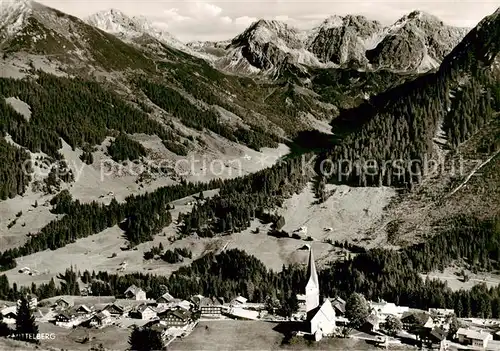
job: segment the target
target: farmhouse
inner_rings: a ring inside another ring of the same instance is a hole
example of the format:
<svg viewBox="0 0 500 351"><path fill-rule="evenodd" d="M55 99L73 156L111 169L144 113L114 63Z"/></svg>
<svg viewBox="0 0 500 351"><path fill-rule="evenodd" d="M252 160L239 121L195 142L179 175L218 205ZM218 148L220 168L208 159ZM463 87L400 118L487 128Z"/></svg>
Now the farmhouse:
<svg viewBox="0 0 500 351"><path fill-rule="evenodd" d="M174 311L170 310L158 314L161 320L161 323L169 327L184 327L188 325L192 321L192 317L191 312L179 309Z"/></svg>
<svg viewBox="0 0 500 351"><path fill-rule="evenodd" d="M136 313L137 317L143 320L150 320L156 317L157 315L156 311L150 306L149 306L145 304L141 304L137 309Z"/></svg>
<svg viewBox="0 0 500 351"><path fill-rule="evenodd" d="M101 328L108 325L112 323L112 318L109 312L107 311L102 311L93 316L90 320L90 326L98 328Z"/></svg>
<svg viewBox="0 0 500 351"><path fill-rule="evenodd" d="M381 321L385 321L386 318L391 315L399 318L403 317L403 314L409 311L409 307L402 306L398 306L393 303L382 301L380 302L371 302L370 305L372 312L376 314L381 320Z"/></svg>
<svg viewBox="0 0 500 351"><path fill-rule="evenodd" d="M146 295L145 291L138 287L134 285L131 285L124 293L124 294L127 299L140 300L146 300Z"/></svg>
<svg viewBox="0 0 500 351"><path fill-rule="evenodd" d="M83 315L90 314L92 312L91 308L90 308L85 305L79 305L79 306L75 308L75 313L79 315Z"/></svg>
<svg viewBox="0 0 500 351"><path fill-rule="evenodd" d="M3 318L3 322L4 322L7 324L11 324L15 323L17 315L17 306L12 306L2 309L0 312Z"/></svg>
<svg viewBox="0 0 500 351"><path fill-rule="evenodd" d="M125 313L125 309L121 306L115 303L114 303L106 306L103 310L103 311L107 311L112 317L117 318L123 316Z"/></svg>
<svg viewBox="0 0 500 351"><path fill-rule="evenodd" d="M52 306L55 310L60 311L66 310L74 306L74 302L72 299L66 298L59 298L59 299L55 301L55 302Z"/></svg>
<svg viewBox="0 0 500 351"><path fill-rule="evenodd" d="M401 321L405 330L410 330L419 327L432 328L434 325L433 321L430 315L424 312L408 312L403 314Z"/></svg>

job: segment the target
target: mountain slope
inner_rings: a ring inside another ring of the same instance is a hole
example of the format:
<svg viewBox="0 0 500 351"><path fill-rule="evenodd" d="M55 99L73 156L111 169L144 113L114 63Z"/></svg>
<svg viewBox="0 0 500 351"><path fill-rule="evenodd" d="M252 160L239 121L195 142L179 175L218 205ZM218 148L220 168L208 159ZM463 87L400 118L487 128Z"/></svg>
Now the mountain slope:
<svg viewBox="0 0 500 351"><path fill-rule="evenodd" d="M275 75L283 70L284 65L294 65L304 72L305 66L316 67L351 67L365 69L386 69L410 72L425 72L438 66L442 60L464 36L468 30L446 25L437 18L419 11L415 11L405 16L389 27L384 28L379 22L370 20L362 16L332 16L323 21L320 25L310 30L300 31L280 21L258 20L251 25L245 31L233 39L228 46L216 43L192 44L200 50L209 49L213 51L216 47L218 55L225 55L216 61L219 68L241 73L252 73L265 72Z"/></svg>
<svg viewBox="0 0 500 351"><path fill-rule="evenodd" d="M266 20L260 20L255 22L241 34L234 38L231 43L227 48L227 56L218 62L219 67L229 70L242 71L251 73L261 71L273 73L280 71L283 66L289 63L296 65L319 65L319 62L315 56L303 47L304 35L294 28L290 27L282 22L274 20L270 21Z"/></svg>
<svg viewBox="0 0 500 351"><path fill-rule="evenodd" d="M426 175L425 162L434 157L443 149L452 150L486 125L495 115L495 111L500 111L500 68L498 64L500 49L498 39L500 31L500 10L480 22L445 59L436 73L425 75L415 80L376 96L357 108L345 111L333 122L333 129L336 134L344 136L342 142L332 148L325 157L331 160L348 160L357 166L347 170L346 166L334 168L330 176L337 181L363 185L395 185L411 187ZM442 130L445 138L437 144L435 140ZM366 160L376 161L374 165L364 167ZM393 162L400 161L403 165Z"/></svg>
<svg viewBox="0 0 500 351"><path fill-rule="evenodd" d="M5 54L21 52L33 54L49 56L62 62L70 64L73 69L89 71L89 66L97 67L107 70L139 69L154 70L153 62L141 52L117 39L116 37L103 32L75 17L32 1L22 0L8 0L0 4L0 18L2 19L0 27L0 48Z"/></svg>
<svg viewBox="0 0 500 351"><path fill-rule="evenodd" d="M373 45L372 42L377 40L382 31L382 25L376 21L371 21L362 16L349 16L344 17L334 16L327 19L318 27L312 30L307 47L308 50L315 54L321 62L325 63L332 62L336 64L341 65L354 61L359 65L366 65L367 61L365 56L365 52L367 48Z"/></svg>
<svg viewBox="0 0 500 351"><path fill-rule="evenodd" d="M129 17L119 10L113 9L109 9L92 14L85 19L85 22L108 33L115 35L126 42L139 43L144 43L144 37L151 37L168 46L192 55L209 60L213 57L207 54L203 54L191 49L172 35L160 28L143 16L139 16Z"/></svg>
<svg viewBox="0 0 500 351"><path fill-rule="evenodd" d="M451 27L446 25L436 17L420 11L414 11L399 20L390 27L386 29L386 34L379 44L374 48L366 53L370 62L375 66L379 68L383 67L398 70L407 70L427 71L430 69L437 68L442 60L460 41L465 35L468 30L464 28Z"/></svg>

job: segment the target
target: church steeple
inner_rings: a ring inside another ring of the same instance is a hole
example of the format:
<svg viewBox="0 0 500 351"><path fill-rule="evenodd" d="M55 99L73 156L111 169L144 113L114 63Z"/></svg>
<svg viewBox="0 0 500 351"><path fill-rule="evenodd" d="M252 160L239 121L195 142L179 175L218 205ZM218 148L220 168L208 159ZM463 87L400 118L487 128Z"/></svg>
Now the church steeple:
<svg viewBox="0 0 500 351"><path fill-rule="evenodd" d="M314 259L312 248L309 247L309 256L307 273L309 278L306 287L305 291L306 295L306 311L308 312L315 309L319 306L319 281Z"/></svg>

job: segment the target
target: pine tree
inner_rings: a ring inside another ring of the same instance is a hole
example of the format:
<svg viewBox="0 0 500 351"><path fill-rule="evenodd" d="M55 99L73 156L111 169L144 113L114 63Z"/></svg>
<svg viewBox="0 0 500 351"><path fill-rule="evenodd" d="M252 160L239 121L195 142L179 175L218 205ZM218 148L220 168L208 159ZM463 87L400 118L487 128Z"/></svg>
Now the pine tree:
<svg viewBox="0 0 500 351"><path fill-rule="evenodd" d="M130 349L133 351L152 351L165 350L160 332L149 328L135 328L132 332L129 339Z"/></svg>
<svg viewBox="0 0 500 351"><path fill-rule="evenodd" d="M35 322L35 318L33 315L29 305L28 299L25 296L21 297L19 305L17 309L16 324L16 330L17 338L20 340L36 343L40 342L35 338L38 333L38 327Z"/></svg>

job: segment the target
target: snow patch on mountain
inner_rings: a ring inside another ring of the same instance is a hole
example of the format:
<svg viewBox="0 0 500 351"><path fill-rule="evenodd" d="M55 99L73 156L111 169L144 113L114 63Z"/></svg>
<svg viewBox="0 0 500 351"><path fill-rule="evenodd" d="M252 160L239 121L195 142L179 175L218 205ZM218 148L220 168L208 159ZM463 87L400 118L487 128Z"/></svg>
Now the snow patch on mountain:
<svg viewBox="0 0 500 351"><path fill-rule="evenodd" d="M35 3L31 1L23 0L0 0L0 30L8 36L12 36L18 33L24 26L26 20L31 14Z"/></svg>
<svg viewBox="0 0 500 351"><path fill-rule="evenodd" d="M123 40L128 41L132 41L145 35L148 35L166 45L194 56L200 57L209 60L214 59L210 55L204 54L191 49L186 45L168 32L164 30L143 16L136 16L130 17L118 10L114 9L110 9L101 11L89 16L85 20L88 24L119 37Z"/></svg>

